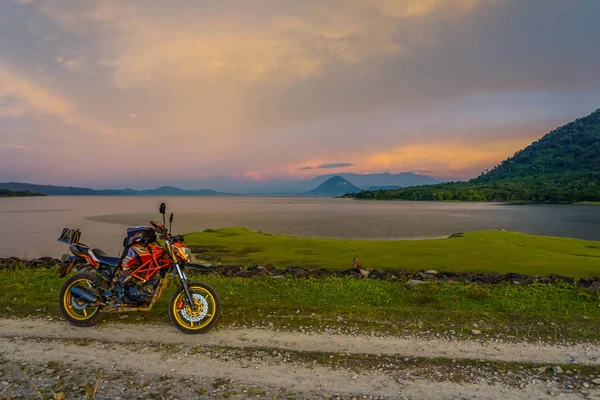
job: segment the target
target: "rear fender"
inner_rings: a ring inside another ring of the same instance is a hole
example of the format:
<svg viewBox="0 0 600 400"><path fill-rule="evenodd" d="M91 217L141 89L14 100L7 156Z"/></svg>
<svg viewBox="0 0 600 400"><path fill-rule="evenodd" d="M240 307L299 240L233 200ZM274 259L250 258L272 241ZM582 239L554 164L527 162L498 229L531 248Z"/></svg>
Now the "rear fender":
<svg viewBox="0 0 600 400"><path fill-rule="evenodd" d="M70 256L66 254L61 258L61 264L58 269L59 276L64 277L70 273L73 270L74 266L82 263L86 263L84 259L76 255Z"/></svg>

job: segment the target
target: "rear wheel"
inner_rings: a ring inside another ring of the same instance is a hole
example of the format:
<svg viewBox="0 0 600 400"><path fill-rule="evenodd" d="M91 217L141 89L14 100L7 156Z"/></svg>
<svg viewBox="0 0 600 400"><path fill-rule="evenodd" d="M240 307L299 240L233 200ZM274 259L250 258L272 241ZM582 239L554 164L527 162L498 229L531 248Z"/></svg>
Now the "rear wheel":
<svg viewBox="0 0 600 400"><path fill-rule="evenodd" d="M93 274L87 273L81 273L71 277L66 281L61 289L59 297L59 307L62 314L69 323L75 326L82 327L88 327L95 324L100 314L101 306L93 306L86 300L72 293L72 288L77 287L93 293L97 292L93 284L95 278Z"/></svg>
<svg viewBox="0 0 600 400"><path fill-rule="evenodd" d="M220 301L217 293L213 288L206 284L198 282L190 282L188 287L193 299L196 309L192 310L187 300L185 291L182 289L173 294L170 304L169 313L172 322L179 330L187 334L197 334L204 333L211 329L217 321L220 315Z"/></svg>

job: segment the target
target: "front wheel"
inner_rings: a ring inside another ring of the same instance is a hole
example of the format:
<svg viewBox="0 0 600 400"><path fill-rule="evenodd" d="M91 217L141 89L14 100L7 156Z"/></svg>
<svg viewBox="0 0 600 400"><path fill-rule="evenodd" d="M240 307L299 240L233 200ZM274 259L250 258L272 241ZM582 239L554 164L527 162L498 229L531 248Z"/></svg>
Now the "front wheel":
<svg viewBox="0 0 600 400"><path fill-rule="evenodd" d="M182 289L174 293L170 303L169 314L172 322L179 330L187 334L195 334L204 333L211 329L217 321L220 314L220 301L217 293L213 288L206 284L198 282L189 282L188 287L194 302L196 310L192 310L187 300L185 291Z"/></svg>

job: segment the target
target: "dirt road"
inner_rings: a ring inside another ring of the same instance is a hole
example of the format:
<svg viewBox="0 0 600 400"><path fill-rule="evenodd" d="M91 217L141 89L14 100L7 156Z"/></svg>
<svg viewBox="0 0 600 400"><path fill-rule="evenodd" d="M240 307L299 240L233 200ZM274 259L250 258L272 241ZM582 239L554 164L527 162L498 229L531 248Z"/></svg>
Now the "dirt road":
<svg viewBox="0 0 600 400"><path fill-rule="evenodd" d="M93 328L74 328L64 322L33 319L0 319L0 398L30 398L63 395L67 398L127 399L132 398L286 398L336 398L487 399L529 399L533 398L600 399L600 345L554 345L492 342L475 339L468 341L428 340L405 338L292 333L258 329L218 330L200 336L185 336L168 325L141 325L121 323L102 323Z"/></svg>

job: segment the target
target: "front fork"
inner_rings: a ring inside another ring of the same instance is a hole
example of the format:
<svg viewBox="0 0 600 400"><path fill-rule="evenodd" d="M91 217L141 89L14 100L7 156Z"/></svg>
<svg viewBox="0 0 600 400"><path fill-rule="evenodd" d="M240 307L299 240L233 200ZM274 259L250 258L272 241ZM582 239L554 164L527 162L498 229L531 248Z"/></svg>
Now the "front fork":
<svg viewBox="0 0 600 400"><path fill-rule="evenodd" d="M180 279L189 304L192 311L196 311L196 306L191 293L189 289L188 284L187 276L178 263L175 264L175 265L177 273Z"/></svg>

